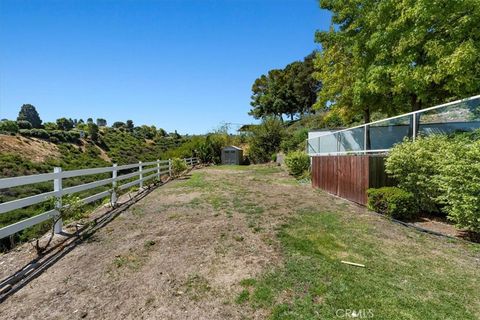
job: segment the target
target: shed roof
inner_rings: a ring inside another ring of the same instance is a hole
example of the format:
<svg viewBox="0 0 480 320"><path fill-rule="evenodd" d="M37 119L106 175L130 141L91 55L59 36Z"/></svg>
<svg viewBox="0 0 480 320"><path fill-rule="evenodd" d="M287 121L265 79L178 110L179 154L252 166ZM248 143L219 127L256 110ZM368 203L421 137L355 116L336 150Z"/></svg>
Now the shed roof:
<svg viewBox="0 0 480 320"><path fill-rule="evenodd" d="M242 150L242 149L236 146L232 146L234 145L230 146L227 146L222 149L229 149Z"/></svg>

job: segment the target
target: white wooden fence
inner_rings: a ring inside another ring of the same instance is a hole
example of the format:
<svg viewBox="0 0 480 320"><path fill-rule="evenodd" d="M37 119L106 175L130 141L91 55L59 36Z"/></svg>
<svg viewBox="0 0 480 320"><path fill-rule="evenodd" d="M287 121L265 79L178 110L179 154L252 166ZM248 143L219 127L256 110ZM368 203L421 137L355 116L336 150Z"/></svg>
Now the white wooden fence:
<svg viewBox="0 0 480 320"><path fill-rule="evenodd" d="M0 214L4 214L8 212L44 202L52 198L56 199L54 209L47 211L26 219L4 227L0 229L0 239L7 237L25 229L45 221L59 217L62 206L62 197L68 195L108 185L112 188L87 197L81 200L82 204L87 204L107 197L111 197L111 203L115 204L117 200L116 190L124 190L138 185L142 189L147 182L155 178L159 181L162 175L172 176L172 160L158 160L156 161L118 166L114 164L110 167L97 168L68 171L63 171L60 167L54 168L53 173L49 173L0 179L0 189L10 188L44 182L53 181L53 191L19 199L3 203L0 203ZM66 188L62 187L62 179L99 174L111 173L111 178L100 180ZM197 157L183 159L188 166L192 167L199 163ZM59 219L54 228L56 233L62 232L62 220ZM136 170L133 172L120 175L117 173L124 170ZM138 176L138 178L130 182L121 184L122 181L133 178Z"/></svg>

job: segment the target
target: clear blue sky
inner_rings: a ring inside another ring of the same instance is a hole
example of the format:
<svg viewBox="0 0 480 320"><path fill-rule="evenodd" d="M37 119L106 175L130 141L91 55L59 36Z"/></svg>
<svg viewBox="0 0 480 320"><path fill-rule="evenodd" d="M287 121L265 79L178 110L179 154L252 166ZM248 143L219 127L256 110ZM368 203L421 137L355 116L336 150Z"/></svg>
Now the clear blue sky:
<svg viewBox="0 0 480 320"><path fill-rule="evenodd" d="M133 120L136 125L152 124L170 131L177 129L180 133L204 133L219 126L223 122L250 123L254 120L248 115L252 82L261 74L300 59L319 47L313 42L316 29L328 29L330 15L320 9L317 0L216 0L98 1L40 0L36 1L0 0L0 118L15 119L21 104L28 103L35 105L43 121L53 121L62 116L74 118L106 118L108 122Z"/></svg>

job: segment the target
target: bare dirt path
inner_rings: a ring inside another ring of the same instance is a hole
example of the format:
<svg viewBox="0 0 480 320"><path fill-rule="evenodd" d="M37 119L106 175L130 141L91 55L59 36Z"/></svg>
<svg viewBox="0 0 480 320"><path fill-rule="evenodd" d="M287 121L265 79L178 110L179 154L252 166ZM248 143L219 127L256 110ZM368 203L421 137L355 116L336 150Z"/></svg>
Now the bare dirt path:
<svg viewBox="0 0 480 320"><path fill-rule="evenodd" d="M9 319L224 319L265 318L261 311L242 310L234 301L241 289L239 281L252 277L281 261L281 254L275 234L277 228L299 207L318 206L327 207L345 205L343 201L315 191L308 185L300 185L278 168L267 167L247 168L235 170L210 168L196 171L190 179L176 181L159 188L130 208L87 241L76 248L40 276L0 305L0 319ZM0 256L0 264L12 258L14 253Z"/></svg>

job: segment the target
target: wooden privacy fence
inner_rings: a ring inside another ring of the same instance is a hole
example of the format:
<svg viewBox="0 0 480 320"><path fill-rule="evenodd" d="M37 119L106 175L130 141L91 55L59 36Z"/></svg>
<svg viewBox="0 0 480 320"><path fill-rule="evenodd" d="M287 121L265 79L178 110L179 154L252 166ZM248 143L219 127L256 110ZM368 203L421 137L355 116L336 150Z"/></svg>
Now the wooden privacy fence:
<svg viewBox="0 0 480 320"><path fill-rule="evenodd" d="M62 196L73 194L103 186L110 185L112 188L90 196L80 200L82 204L87 204L110 196L111 203L114 205L117 200L116 190L124 190L136 186L143 188L146 182L155 178L159 181L162 175L172 176L172 160L157 160L157 161L124 165L118 167L115 163L110 167L96 168L67 171L63 171L60 167L54 168L53 173L49 173L0 179L0 189L10 188L50 181L53 181L53 191L27 197L7 202L0 203L0 214L4 214L15 210L42 203L49 200L51 198L55 198L55 208L15 223L11 224L0 229L0 239L7 237L25 229L51 219L59 217L62 206ZM66 188L62 188L62 179L100 174L111 173L111 178L99 180ZM198 158L189 158L183 159L188 166L192 167L198 164ZM62 221L60 218L55 225L55 232L59 234L62 230ZM119 175L119 171L133 171L128 173ZM133 179L133 181L126 182L124 181ZM138 176L138 180L134 178Z"/></svg>
<svg viewBox="0 0 480 320"><path fill-rule="evenodd" d="M340 155L336 156L312 156L312 185L316 187L338 196L355 202L363 205L367 205L367 188L376 188L384 186L392 185L392 180L386 175L384 167L386 157L377 155Z"/></svg>

